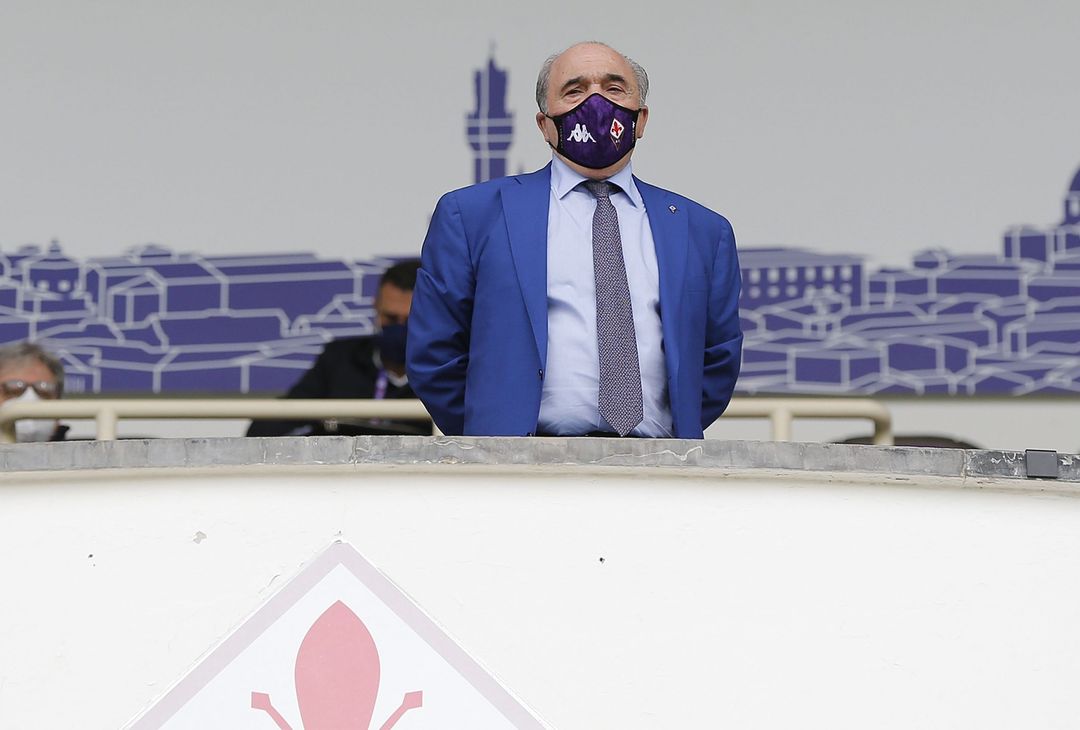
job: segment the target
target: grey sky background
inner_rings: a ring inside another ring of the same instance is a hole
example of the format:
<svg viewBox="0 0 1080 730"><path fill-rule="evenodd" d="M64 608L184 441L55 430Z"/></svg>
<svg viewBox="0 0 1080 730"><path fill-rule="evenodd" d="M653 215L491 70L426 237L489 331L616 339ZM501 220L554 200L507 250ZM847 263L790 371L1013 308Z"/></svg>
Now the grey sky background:
<svg viewBox="0 0 1080 730"><path fill-rule="evenodd" d="M464 138L464 116L473 105L472 76L495 43L497 63L510 71L510 105L516 120L511 170L539 168L549 156L534 126L533 84L538 66L547 54L580 39L604 39L642 62L652 75L651 122L634 158L635 172L645 180L679 191L729 216L742 246L788 245L868 255L877 263L906 263L912 251L935 245L956 251L997 253L1004 228L1023 221L1044 225L1061 219L1061 197L1080 164L1080 76L1074 56L1080 29L1080 2L947 2L874 3L720 2L518 4L485 0L465 4L337 2L296 3L198 0L186 3L112 2L4 2L0 16L0 251L57 238L75 255L105 255L145 242L214 253L305 250L352 258L418 252L429 214L440 193L471 183L471 157Z"/></svg>

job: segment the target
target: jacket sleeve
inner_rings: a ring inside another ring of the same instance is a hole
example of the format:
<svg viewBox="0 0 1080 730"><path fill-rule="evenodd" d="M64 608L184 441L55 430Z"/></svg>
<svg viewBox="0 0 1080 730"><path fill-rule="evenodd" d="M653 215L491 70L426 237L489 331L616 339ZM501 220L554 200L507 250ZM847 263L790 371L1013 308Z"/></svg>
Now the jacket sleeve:
<svg viewBox="0 0 1080 730"><path fill-rule="evenodd" d="M312 367L294 384L285 397L289 399L318 399L331 397L329 386L331 378L330 374L333 368L328 347L324 347L323 351L318 357Z"/></svg>
<svg viewBox="0 0 1080 730"><path fill-rule="evenodd" d="M407 355L407 371L410 385L443 433L459 436L464 431L466 378L469 358L469 326L471 321L475 289L475 274L461 213L455 193L447 193L439 202L433 214L422 252L422 264L418 275L408 322Z"/></svg>
<svg viewBox="0 0 1080 730"><path fill-rule="evenodd" d="M722 219L721 231L713 266L707 313L702 402L702 429L707 428L724 412L731 398L740 369L743 339L739 318L739 301L741 289L741 280L733 230L726 219Z"/></svg>
<svg viewBox="0 0 1080 730"><path fill-rule="evenodd" d="M292 387L284 397L288 399L314 399L330 397L328 390L330 365L328 361L328 352L326 348L319 355L314 364ZM252 420L246 433L250 437L272 437L294 435L305 435L315 430L318 424L314 421L269 419Z"/></svg>

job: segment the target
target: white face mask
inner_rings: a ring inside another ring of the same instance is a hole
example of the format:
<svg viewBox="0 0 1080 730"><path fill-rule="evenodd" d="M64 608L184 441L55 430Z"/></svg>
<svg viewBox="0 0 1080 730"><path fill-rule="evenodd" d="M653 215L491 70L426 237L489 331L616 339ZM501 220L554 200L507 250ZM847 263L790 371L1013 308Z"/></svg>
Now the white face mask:
<svg viewBox="0 0 1080 730"><path fill-rule="evenodd" d="M55 420L47 419L19 419L15 424L16 441L21 443L30 442L47 442L52 437L57 425ZM32 387L27 387L23 394L16 398L10 400L5 403L32 402L41 400Z"/></svg>

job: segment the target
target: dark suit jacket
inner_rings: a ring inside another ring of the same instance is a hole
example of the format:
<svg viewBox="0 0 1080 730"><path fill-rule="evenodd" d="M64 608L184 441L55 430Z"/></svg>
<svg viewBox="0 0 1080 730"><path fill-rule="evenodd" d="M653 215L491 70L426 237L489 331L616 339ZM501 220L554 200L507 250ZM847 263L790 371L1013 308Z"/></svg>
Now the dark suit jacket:
<svg viewBox="0 0 1080 730"><path fill-rule="evenodd" d="M365 399L374 397L375 386L379 371L374 361L375 343L372 337L343 338L328 343L313 365L289 391L285 397L297 399L349 398ZM255 420L247 431L247 436L283 436L305 427L304 435L431 434L430 422L401 421L385 421L364 424L340 423L336 431L327 431L323 421ZM409 385L399 388L390 383L385 398L416 398Z"/></svg>
<svg viewBox="0 0 1080 730"><path fill-rule="evenodd" d="M409 320L408 371L410 383L445 434L532 435L537 427L547 352L547 223L550 189L550 165L535 173L503 178L448 193L438 203L427 234ZM728 405L739 372L742 340L738 316L740 278L732 229L725 218L682 196L635 180L646 207L657 253L662 331L674 432L678 438L698 438Z"/></svg>

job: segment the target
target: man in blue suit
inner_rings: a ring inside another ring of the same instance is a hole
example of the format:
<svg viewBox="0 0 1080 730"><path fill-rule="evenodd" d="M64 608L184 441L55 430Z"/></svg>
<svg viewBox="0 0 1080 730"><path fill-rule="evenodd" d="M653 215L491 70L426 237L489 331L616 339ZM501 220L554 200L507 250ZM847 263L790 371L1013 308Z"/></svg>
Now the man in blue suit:
<svg viewBox="0 0 1080 730"><path fill-rule="evenodd" d="M554 153L551 165L533 173L494 180L445 194L437 204L426 239L409 321L407 366L410 383L444 433L474 435L601 435L696 438L727 408L739 370L742 342L738 313L740 279L732 228L725 218L682 196L645 183L632 175L630 159L648 121L648 77L639 64L602 43L580 43L546 60L537 81L538 127Z"/></svg>

